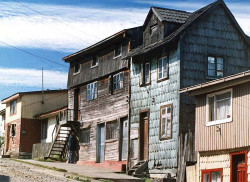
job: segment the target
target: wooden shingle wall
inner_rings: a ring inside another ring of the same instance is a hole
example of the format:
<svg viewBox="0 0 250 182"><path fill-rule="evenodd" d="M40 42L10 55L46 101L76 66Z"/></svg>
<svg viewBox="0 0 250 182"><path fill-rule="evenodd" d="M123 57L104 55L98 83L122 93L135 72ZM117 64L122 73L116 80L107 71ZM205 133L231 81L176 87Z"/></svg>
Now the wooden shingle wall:
<svg viewBox="0 0 250 182"><path fill-rule="evenodd" d="M179 59L179 43L178 48L170 51L169 70L169 79L161 82L157 83L157 58L151 58L151 84L147 86L141 87L139 86L140 64L134 61L131 67L131 128L130 139L133 140L133 146L131 143L131 153L133 154L134 160L130 162L135 164L138 153L133 152L138 150L138 146L139 112L142 110L150 109L149 118L149 155L148 166L150 170L155 170L162 169L161 173L168 169L170 173L174 171L173 167L177 167L178 136L179 119L179 96L178 92L180 84ZM173 104L173 110L172 139L164 140L159 140L160 107L167 104Z"/></svg>
<svg viewBox="0 0 250 182"><path fill-rule="evenodd" d="M226 76L245 71L250 67L250 59L247 58L247 53L249 50L246 43L243 39L241 35L228 17L224 9L220 7L218 7L211 11L207 17L207 15L191 26L183 35L181 43L181 88L183 88L194 85L211 80L207 78L207 56L218 56L224 58L224 76ZM193 97L189 97L187 93L181 94L181 108L180 112L182 113L180 120L180 132L184 132L189 129L194 130L194 120L195 102Z"/></svg>

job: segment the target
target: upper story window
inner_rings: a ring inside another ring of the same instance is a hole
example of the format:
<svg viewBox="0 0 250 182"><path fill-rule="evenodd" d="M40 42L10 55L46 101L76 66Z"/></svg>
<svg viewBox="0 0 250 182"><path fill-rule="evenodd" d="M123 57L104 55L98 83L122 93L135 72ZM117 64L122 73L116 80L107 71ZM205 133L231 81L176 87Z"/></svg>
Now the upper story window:
<svg viewBox="0 0 250 182"><path fill-rule="evenodd" d="M16 114L17 110L17 100L13 100L15 101L11 101L10 104L10 115Z"/></svg>
<svg viewBox="0 0 250 182"><path fill-rule="evenodd" d="M112 95L113 93L113 91L118 90L123 88L124 78L124 73L122 72L120 72L114 75L111 75L109 78L109 91Z"/></svg>
<svg viewBox="0 0 250 182"><path fill-rule="evenodd" d="M79 142L85 144L91 143L90 142L90 128L85 128L80 130L80 135Z"/></svg>
<svg viewBox="0 0 250 182"><path fill-rule="evenodd" d="M93 57L91 64L91 68L94 67L98 66L99 64L99 56L97 55Z"/></svg>
<svg viewBox="0 0 250 182"><path fill-rule="evenodd" d="M164 57L158 60L158 80L162 80L168 78L168 64L167 57Z"/></svg>
<svg viewBox="0 0 250 182"><path fill-rule="evenodd" d="M146 85L150 83L151 76L150 74L151 70L150 66L150 62L145 62L147 63L141 63L140 68L140 85Z"/></svg>
<svg viewBox="0 0 250 182"><path fill-rule="evenodd" d="M81 73L80 72L80 66L81 68L80 64L76 63L74 65L74 70L73 74Z"/></svg>
<svg viewBox="0 0 250 182"><path fill-rule="evenodd" d="M232 121L232 89L230 89L228 90L219 92L207 95L207 120L206 122L207 126L228 122Z"/></svg>
<svg viewBox="0 0 250 182"><path fill-rule="evenodd" d="M157 25L154 25L150 27L150 34L151 36L157 34Z"/></svg>
<svg viewBox="0 0 250 182"><path fill-rule="evenodd" d="M221 168L219 169L212 169L202 170L202 174L201 181L204 182L221 182L222 180L222 173L223 169Z"/></svg>
<svg viewBox="0 0 250 182"><path fill-rule="evenodd" d="M161 105L160 112L160 139L171 139L172 137L172 114L173 106L171 103L170 105L162 106Z"/></svg>
<svg viewBox="0 0 250 182"><path fill-rule="evenodd" d="M92 83L91 83L87 85L87 98L88 102L90 100L92 100L97 98L97 81Z"/></svg>
<svg viewBox="0 0 250 182"><path fill-rule="evenodd" d="M223 77L224 74L223 69L224 71L223 66L224 68L223 64L224 64L223 58L219 57L215 57L209 56L208 59L208 77Z"/></svg>
<svg viewBox="0 0 250 182"><path fill-rule="evenodd" d="M122 44L117 44L119 45L116 45L114 52L114 58L121 56L122 52Z"/></svg>
<svg viewBox="0 0 250 182"><path fill-rule="evenodd" d="M106 127L106 140L109 140L118 138L118 123L116 119L115 121L107 122Z"/></svg>

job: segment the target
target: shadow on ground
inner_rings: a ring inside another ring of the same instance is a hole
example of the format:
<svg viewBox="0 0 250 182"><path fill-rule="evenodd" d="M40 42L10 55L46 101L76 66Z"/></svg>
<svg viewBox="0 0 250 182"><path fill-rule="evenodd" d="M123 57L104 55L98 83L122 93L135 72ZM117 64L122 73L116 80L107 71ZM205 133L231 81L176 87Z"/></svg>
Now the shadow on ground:
<svg viewBox="0 0 250 182"><path fill-rule="evenodd" d="M10 182L10 177L8 176L0 175L0 182Z"/></svg>

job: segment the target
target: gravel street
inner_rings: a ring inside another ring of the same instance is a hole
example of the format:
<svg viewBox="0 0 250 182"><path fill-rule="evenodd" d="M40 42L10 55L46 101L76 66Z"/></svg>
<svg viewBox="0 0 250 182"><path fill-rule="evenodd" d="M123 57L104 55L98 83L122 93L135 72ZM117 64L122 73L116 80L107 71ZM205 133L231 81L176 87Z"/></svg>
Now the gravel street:
<svg viewBox="0 0 250 182"><path fill-rule="evenodd" d="M70 175L65 172L61 172L44 168L31 165L15 161L8 159L0 159L0 181L3 182L53 182L57 182L76 181L65 177L70 176Z"/></svg>

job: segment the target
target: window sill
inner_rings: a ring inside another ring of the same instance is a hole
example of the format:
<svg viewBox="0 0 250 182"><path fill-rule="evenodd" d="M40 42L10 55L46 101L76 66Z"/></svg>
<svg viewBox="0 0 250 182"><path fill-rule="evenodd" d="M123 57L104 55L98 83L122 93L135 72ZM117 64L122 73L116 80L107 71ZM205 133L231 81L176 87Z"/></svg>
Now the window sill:
<svg viewBox="0 0 250 182"><path fill-rule="evenodd" d="M99 66L99 64L96 65L92 66L91 65L91 69Z"/></svg>
<svg viewBox="0 0 250 182"><path fill-rule="evenodd" d="M117 58L121 57L122 54L119 55L115 56L114 55L113 59L117 59Z"/></svg>
<svg viewBox="0 0 250 182"><path fill-rule="evenodd" d="M169 140L173 138L171 137L160 137L159 140L161 141L165 140Z"/></svg>
<svg viewBox="0 0 250 182"><path fill-rule="evenodd" d="M168 79L168 77L164 77L166 78L159 79L158 78L157 83L164 81Z"/></svg>
<svg viewBox="0 0 250 182"><path fill-rule="evenodd" d="M206 122L206 126L211 126L225 123L232 122L232 118L226 118L228 119L218 120L212 121L208 121Z"/></svg>
<svg viewBox="0 0 250 182"><path fill-rule="evenodd" d="M141 87L143 87L151 85L151 82L147 83L138 85Z"/></svg>
<svg viewBox="0 0 250 182"><path fill-rule="evenodd" d="M108 139L110 140L106 140L105 143L112 143L118 141L118 139Z"/></svg>
<svg viewBox="0 0 250 182"><path fill-rule="evenodd" d="M218 79L223 77L217 77L207 76L206 79L209 80L213 80Z"/></svg>
<svg viewBox="0 0 250 182"><path fill-rule="evenodd" d="M12 113L14 114L10 114L10 116L13 116L17 114L18 113Z"/></svg>
<svg viewBox="0 0 250 182"><path fill-rule="evenodd" d="M73 73L73 76L77 75L81 72L79 71L75 73Z"/></svg>

